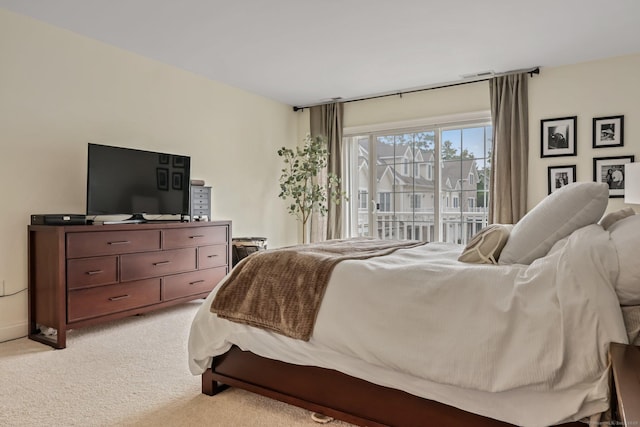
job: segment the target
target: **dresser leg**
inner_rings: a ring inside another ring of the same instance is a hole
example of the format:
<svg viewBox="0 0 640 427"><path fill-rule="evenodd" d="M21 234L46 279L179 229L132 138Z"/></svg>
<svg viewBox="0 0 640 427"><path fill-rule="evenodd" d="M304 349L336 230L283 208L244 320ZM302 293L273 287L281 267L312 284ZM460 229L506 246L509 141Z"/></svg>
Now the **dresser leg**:
<svg viewBox="0 0 640 427"><path fill-rule="evenodd" d="M58 330L55 335L44 335L37 329L30 332L28 337L32 340L48 345L56 349L62 349L66 348L66 332L64 329Z"/></svg>

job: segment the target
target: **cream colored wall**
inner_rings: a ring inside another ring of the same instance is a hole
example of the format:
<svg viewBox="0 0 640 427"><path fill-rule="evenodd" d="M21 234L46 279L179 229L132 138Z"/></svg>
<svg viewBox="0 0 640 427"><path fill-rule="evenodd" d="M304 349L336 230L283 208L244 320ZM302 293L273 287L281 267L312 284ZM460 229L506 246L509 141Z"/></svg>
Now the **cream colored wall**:
<svg viewBox="0 0 640 427"><path fill-rule="evenodd" d="M477 112L490 110L488 82L477 82L472 84L455 86L395 96L384 97L361 101L344 103L344 128L364 127L386 123L402 122L434 117ZM298 117L298 136L302 139L309 130L309 109L305 109L296 113Z"/></svg>
<svg viewBox="0 0 640 427"><path fill-rule="evenodd" d="M529 79L529 120L530 132L528 209L532 208L547 195L547 175L549 166L576 164L577 181L593 181L593 157L636 155L636 161L640 161L640 73L640 54L591 62L552 68L542 68L541 74ZM488 82L469 84L409 94L348 103L344 106L344 127L353 127L407 121L416 119L486 110L490 109ZM577 156L572 156L540 159L540 120L577 115ZM624 147L592 149L592 118L624 114L625 124ZM299 133L308 132L308 110L303 110L307 113L298 113ZM610 198L607 211L615 210L625 206L622 198Z"/></svg>
<svg viewBox="0 0 640 427"><path fill-rule="evenodd" d="M406 94L402 96L393 96L362 101L346 103L344 109L344 127L364 126L380 123L390 123L418 119L489 110L490 106L488 82L478 82L469 84Z"/></svg>
<svg viewBox="0 0 640 427"><path fill-rule="evenodd" d="M541 74L530 80L529 91L530 144L529 157L529 184L528 205L529 209L547 195L547 174L549 166L568 165L576 165L576 180L581 181L593 181L593 157L603 157L635 155L635 160L640 162L640 55L632 55L554 68L542 69ZM570 156L547 158L540 158L540 120L563 117L577 116L577 156ZM592 149L592 118L597 117L616 116L624 114L624 146ZM622 198L609 198L608 212L625 206Z"/></svg>
<svg viewBox="0 0 640 427"><path fill-rule="evenodd" d="M277 147L296 145L298 132L296 115L290 107L109 46L0 9L0 156L2 163L0 170L0 281L4 281L4 294L18 292L27 286L27 225L31 213L85 213L86 155L88 142L184 154L192 157L192 177L203 179L213 188L212 218L233 220L233 236L266 236L271 247L297 243L296 221L286 213L284 202L277 197L280 160L276 153ZM0 341L26 335L27 292L0 299Z"/></svg>

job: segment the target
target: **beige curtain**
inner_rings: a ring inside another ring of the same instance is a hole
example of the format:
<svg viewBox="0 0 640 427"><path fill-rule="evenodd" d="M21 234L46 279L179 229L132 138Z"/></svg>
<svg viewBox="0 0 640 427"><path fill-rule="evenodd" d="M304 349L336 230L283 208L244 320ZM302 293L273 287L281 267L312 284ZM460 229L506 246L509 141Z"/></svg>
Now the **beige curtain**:
<svg viewBox="0 0 640 427"><path fill-rule="evenodd" d="M528 165L528 93L527 88L528 76L526 72L493 78L489 80L490 87L491 109L493 124L493 143L494 147L491 159L489 223L514 224L526 214Z"/></svg>
<svg viewBox="0 0 640 427"><path fill-rule="evenodd" d="M332 103L311 107L310 110L310 132L312 137L323 136L327 139L329 155L327 171L334 174L342 179L342 150L343 120L343 103ZM316 212L312 215L311 222L311 241L322 241L326 239L334 239L342 237L342 209L343 203L337 204L333 203L329 196L328 212L326 217L322 217ZM322 182L326 182L327 177L326 172L321 174L319 178Z"/></svg>

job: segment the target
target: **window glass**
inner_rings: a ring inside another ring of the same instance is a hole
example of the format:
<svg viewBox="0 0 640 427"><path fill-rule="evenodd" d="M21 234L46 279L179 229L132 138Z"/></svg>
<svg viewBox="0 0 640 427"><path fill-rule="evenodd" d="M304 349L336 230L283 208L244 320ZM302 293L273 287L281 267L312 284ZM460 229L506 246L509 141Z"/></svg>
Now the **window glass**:
<svg viewBox="0 0 640 427"><path fill-rule="evenodd" d="M353 215L349 224L350 234L383 238L441 241L466 244L471 236L487 224L488 212L488 181L490 173L491 138L492 126L483 121L475 125L432 127L408 131L373 132L369 134L345 136L345 144L354 155L355 160L351 167L358 168L357 173L347 174L354 180L349 187L358 194L357 215ZM369 194L376 203L369 205Z"/></svg>

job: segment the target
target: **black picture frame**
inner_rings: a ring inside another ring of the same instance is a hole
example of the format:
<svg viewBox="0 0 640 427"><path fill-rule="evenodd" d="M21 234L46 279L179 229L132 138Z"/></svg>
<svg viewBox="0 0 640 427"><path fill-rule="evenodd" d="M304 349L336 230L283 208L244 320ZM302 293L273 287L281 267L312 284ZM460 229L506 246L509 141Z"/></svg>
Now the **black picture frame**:
<svg viewBox="0 0 640 427"><path fill-rule="evenodd" d="M620 115L616 116L600 117L593 118L592 134L593 142L593 148L598 148L619 147L624 146L624 115Z"/></svg>
<svg viewBox="0 0 640 427"><path fill-rule="evenodd" d="M173 158L173 167L178 168L184 168L185 166L185 158L182 156L172 156Z"/></svg>
<svg viewBox="0 0 640 427"><path fill-rule="evenodd" d="M541 158L549 157L572 156L577 155L577 116L566 117L550 119L545 119L541 120L540 130L541 134Z"/></svg>
<svg viewBox="0 0 640 427"><path fill-rule="evenodd" d="M160 190L164 191L168 191L169 189L169 169L167 168L156 168L157 188Z"/></svg>
<svg viewBox="0 0 640 427"><path fill-rule="evenodd" d="M172 175L172 189L177 190L182 190L183 188L183 173L181 172L173 172Z"/></svg>
<svg viewBox="0 0 640 427"><path fill-rule="evenodd" d="M620 198L624 197L625 179L625 174L624 165L628 163L633 163L635 159L634 155L625 156L603 157L593 158L593 181L606 183L609 187L609 198Z"/></svg>
<svg viewBox="0 0 640 427"><path fill-rule="evenodd" d="M563 165L559 166L548 166L548 195L555 191L571 183L576 182L576 165Z"/></svg>

